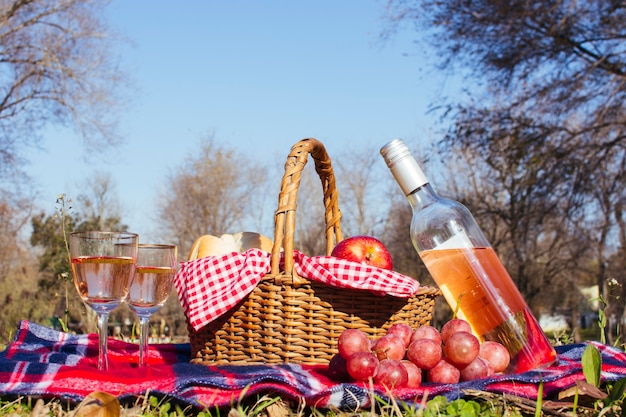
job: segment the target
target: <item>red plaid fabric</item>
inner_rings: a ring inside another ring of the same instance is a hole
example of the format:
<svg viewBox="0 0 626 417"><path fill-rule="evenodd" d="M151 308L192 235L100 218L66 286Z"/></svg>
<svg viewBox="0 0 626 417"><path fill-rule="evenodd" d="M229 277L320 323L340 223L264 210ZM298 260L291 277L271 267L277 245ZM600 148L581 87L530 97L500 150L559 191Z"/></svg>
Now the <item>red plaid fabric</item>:
<svg viewBox="0 0 626 417"><path fill-rule="evenodd" d="M560 362L545 369L530 371L520 374L499 374L483 379L451 384L424 383L418 388L403 388L392 391L379 384L345 382L341 383L330 378L327 365L300 365L291 363L272 365L219 365L211 366L189 363L190 344L153 344L149 347L150 365L147 369L138 367L138 345L114 339L109 340L110 371L101 373L97 368L98 334L72 335L59 332L34 323L21 321L13 341L5 351L0 351L0 393L5 397L31 396L67 400L77 403L94 391L103 391L115 395L123 403L131 405L147 394L177 399L185 410L186 406L199 407L184 414L194 414L209 407L226 407L271 392L290 402L302 402L320 409L355 411L369 409L372 399L380 398L389 401L390 396L404 401L414 409L423 401L442 395L451 400L465 396L468 391L482 391L537 399L539 395L556 400L558 393L575 385L577 380L585 380L580 360L588 344L595 345L601 353L601 382L620 381L626 374L626 355L622 350L595 342L556 347Z"/></svg>
<svg viewBox="0 0 626 417"><path fill-rule="evenodd" d="M270 253L255 249L251 249L243 253L232 253L220 256L211 256L183 263L175 278L175 284L181 304L193 328L198 330L228 311L249 294L270 270ZM300 276L340 288L367 290L376 294L407 298L415 294L419 289L419 284L415 279L395 272L332 257L310 257L294 250L294 263L296 271Z"/></svg>
<svg viewBox="0 0 626 417"><path fill-rule="evenodd" d="M470 390L513 395L534 399L543 394L544 398L556 399L558 393L575 385L577 380L585 380L580 359L589 343L595 345L601 353L601 382L620 381L626 374L626 353L616 348L594 342L556 347L560 362L545 369L516 374L499 374L483 379L451 384L424 383L418 388L403 388L392 391L380 384L339 382L330 378L327 365L278 364L274 365L220 365L212 366L189 363L190 344L150 344L150 367L138 368L138 345L114 339L109 340L110 371L104 372L97 371L98 334L74 335L62 333L31 322L21 321L13 341L5 351L0 351L0 393L5 397L31 396L67 400L77 403L94 391L103 391L115 395L124 404L132 405L148 394L177 399L182 407L191 406L187 414L193 414L212 407L227 407L247 399L252 401L260 395L271 392L290 402L304 402L319 409L355 411L369 409L372 399L379 398L389 401L389 397L405 401L413 408L423 401L442 394L450 400L465 396Z"/></svg>

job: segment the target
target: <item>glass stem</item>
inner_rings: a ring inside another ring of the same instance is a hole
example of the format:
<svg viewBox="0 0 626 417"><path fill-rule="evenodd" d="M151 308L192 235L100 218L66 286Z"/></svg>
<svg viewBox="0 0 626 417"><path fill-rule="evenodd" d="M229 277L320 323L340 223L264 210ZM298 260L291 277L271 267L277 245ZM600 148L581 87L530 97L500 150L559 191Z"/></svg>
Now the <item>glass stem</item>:
<svg viewBox="0 0 626 417"><path fill-rule="evenodd" d="M139 316L140 322L140 333L139 366L147 366L148 362L148 357L149 323L150 317L149 315L145 316Z"/></svg>
<svg viewBox="0 0 626 417"><path fill-rule="evenodd" d="M108 347L107 343L108 337L108 323L109 313L98 313L97 316L99 336L99 346L98 369L101 370L108 371Z"/></svg>

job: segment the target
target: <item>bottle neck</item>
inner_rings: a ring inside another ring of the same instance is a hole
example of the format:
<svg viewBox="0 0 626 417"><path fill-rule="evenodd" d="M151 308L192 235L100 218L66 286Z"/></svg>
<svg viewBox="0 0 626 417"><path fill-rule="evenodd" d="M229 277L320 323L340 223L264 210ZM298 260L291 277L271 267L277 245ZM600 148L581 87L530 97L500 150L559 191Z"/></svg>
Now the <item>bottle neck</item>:
<svg viewBox="0 0 626 417"><path fill-rule="evenodd" d="M428 183L427 179L417 162L410 152L408 148L401 139L395 139L383 147L380 151L388 167L405 195L408 195L423 185Z"/></svg>
<svg viewBox="0 0 626 417"><path fill-rule="evenodd" d="M440 198L437 194L432 187L430 183L426 183L412 192L407 195L407 198L413 209L421 209L434 203Z"/></svg>

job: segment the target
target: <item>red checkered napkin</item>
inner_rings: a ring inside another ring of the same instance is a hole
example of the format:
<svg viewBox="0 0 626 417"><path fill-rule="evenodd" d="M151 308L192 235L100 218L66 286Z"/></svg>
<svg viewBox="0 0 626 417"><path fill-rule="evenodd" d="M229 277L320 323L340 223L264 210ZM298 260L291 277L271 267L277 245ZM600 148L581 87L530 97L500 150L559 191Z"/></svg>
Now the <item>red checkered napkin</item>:
<svg viewBox="0 0 626 417"><path fill-rule="evenodd" d="M228 311L249 294L270 269L270 253L255 248L242 253L232 253L219 256L210 256L183 263L175 279L175 285L183 308L193 328L198 330ZM419 288L419 283L414 279L395 272L327 256L309 257L298 251L294 251L294 267L300 276L341 288L368 290L376 294L407 298L415 294Z"/></svg>

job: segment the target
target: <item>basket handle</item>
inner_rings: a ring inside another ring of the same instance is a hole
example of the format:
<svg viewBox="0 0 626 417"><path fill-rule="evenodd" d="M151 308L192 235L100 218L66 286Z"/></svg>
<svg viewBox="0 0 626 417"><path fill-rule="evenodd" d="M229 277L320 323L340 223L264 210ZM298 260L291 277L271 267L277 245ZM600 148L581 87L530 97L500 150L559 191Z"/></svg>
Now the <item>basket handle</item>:
<svg viewBox="0 0 626 417"><path fill-rule="evenodd" d="M278 200L278 208L275 214L275 230L271 261L271 274L276 276L279 272L281 246L284 251L284 272L295 275L293 268L293 257L297 191L299 187L301 174L307 162L309 153L315 162L315 168L322 183L325 212L326 236L327 245L326 254L330 255L335 245L343 239L340 223L341 213L338 207L338 194L333 170L330 159L323 144L315 138L308 138L299 141L292 147L285 164L285 171L281 183L281 188Z"/></svg>

